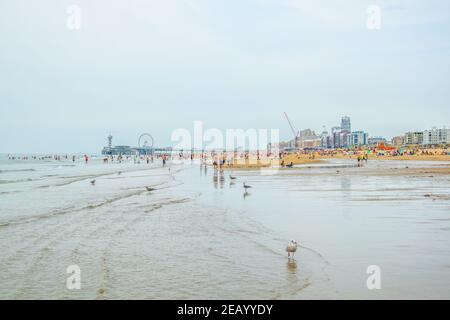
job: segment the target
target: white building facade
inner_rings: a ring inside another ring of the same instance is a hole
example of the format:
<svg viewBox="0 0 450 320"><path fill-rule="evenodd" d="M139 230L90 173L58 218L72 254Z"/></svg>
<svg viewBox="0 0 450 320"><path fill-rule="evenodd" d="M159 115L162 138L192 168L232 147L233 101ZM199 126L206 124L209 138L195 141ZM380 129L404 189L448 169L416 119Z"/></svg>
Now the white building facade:
<svg viewBox="0 0 450 320"><path fill-rule="evenodd" d="M417 131L415 132L408 132L406 133L404 138L405 144L410 145L423 144L423 132L419 132Z"/></svg>
<svg viewBox="0 0 450 320"><path fill-rule="evenodd" d="M450 129L443 128L441 129L433 128L430 130L425 130L423 133L423 140L422 144L425 145L431 145L450 144Z"/></svg>
<svg viewBox="0 0 450 320"><path fill-rule="evenodd" d="M368 135L366 132L362 131L355 131L348 135L347 136L347 142L348 146L362 146L367 145L368 141Z"/></svg>

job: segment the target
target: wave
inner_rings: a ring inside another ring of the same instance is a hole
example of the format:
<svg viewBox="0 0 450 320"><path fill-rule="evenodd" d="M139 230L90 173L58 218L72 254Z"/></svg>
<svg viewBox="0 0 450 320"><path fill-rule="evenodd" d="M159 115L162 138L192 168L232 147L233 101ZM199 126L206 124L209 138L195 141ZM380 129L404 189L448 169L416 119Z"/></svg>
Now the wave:
<svg viewBox="0 0 450 320"><path fill-rule="evenodd" d="M8 191L0 192L0 195L3 195L17 193L21 192L23 191L15 190L13 191Z"/></svg>
<svg viewBox="0 0 450 320"><path fill-rule="evenodd" d="M15 172L31 172L36 171L36 169L28 168L26 169L2 169L1 168L0 173Z"/></svg>
<svg viewBox="0 0 450 320"><path fill-rule="evenodd" d="M115 196L100 202L89 204L83 206L77 207L72 207L74 206L53 210L49 212L29 217L20 218L12 220L6 221L0 221L0 227L3 227L12 225L28 223L60 215L71 213L81 212L87 210L91 210L108 205L117 201L147 193L147 190L143 189ZM165 189L164 188L158 188L155 190L161 189ZM186 199L182 199L182 201L186 201ZM164 201L161 205L165 205Z"/></svg>
<svg viewBox="0 0 450 320"><path fill-rule="evenodd" d="M13 180L0 180L0 184L9 184L13 183L28 182L33 181L33 179L29 178L25 179Z"/></svg>

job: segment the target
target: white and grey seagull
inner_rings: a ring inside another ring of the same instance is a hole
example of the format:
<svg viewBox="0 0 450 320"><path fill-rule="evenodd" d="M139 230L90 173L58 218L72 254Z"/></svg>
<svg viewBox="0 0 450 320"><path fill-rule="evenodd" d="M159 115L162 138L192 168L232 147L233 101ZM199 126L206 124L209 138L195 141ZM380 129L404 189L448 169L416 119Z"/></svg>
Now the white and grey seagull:
<svg viewBox="0 0 450 320"><path fill-rule="evenodd" d="M286 248L286 252L288 253L288 259L294 259L294 255L297 250L298 246L297 242L295 240L291 240L290 244L289 242ZM291 256L292 254L292 258Z"/></svg>

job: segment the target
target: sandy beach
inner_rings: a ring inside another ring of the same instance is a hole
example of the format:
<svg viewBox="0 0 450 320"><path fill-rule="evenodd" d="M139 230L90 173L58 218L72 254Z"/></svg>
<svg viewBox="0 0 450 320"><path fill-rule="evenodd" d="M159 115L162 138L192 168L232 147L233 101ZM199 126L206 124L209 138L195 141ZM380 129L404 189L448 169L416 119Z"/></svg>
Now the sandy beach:
<svg viewBox="0 0 450 320"><path fill-rule="evenodd" d="M240 157L233 157L232 165L225 163L222 167L223 169L232 170L237 170L246 169L251 170L255 169L279 167L283 167L287 165L299 165L316 164L326 160L352 160L355 164L359 155L358 153L347 154L340 152L336 152L336 154L322 154L319 152L314 152L310 153L287 153L282 155L281 158L275 156L258 158L254 155L244 158L242 154ZM369 161L424 161L450 163L450 155L444 155L440 153L438 154L432 154L426 155L422 154L410 155L396 155L398 156L386 155L368 154L367 157ZM207 163L211 165L213 161L211 158Z"/></svg>
<svg viewBox="0 0 450 320"><path fill-rule="evenodd" d="M450 155L409 155L391 156L387 155L379 156L373 154L368 156L368 160L384 160L407 161L445 161L450 161ZM333 156L319 156L320 159L357 159L357 155L344 155L341 154Z"/></svg>

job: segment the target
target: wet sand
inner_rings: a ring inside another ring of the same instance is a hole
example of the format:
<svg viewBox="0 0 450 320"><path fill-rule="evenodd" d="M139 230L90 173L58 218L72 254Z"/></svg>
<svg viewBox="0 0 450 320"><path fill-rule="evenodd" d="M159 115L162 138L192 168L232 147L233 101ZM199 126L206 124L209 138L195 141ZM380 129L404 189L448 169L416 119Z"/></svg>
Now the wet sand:
<svg viewBox="0 0 450 320"><path fill-rule="evenodd" d="M195 164L172 165L170 171L156 163L152 166L127 164L75 166L15 172L2 172L0 180L9 182L0 184L2 211L0 218L0 298L27 299L192 299L196 298L213 299L350 299L450 298L450 254L448 247L450 240L450 177L447 163L399 161L369 161L366 167L355 167L355 162L335 159L262 174L257 170L238 170L232 174L238 179L231 181L228 172L221 173L208 167ZM65 285L67 266L77 264L82 273L82 290L68 290ZM377 265L381 267L382 290L368 290L366 286L368 265ZM290 239L295 239L301 244L294 263L289 263L284 250ZM244 194L243 181L253 187L248 195ZM93 176L97 180L94 187L88 183ZM156 189L150 192L145 190L145 185Z"/></svg>

